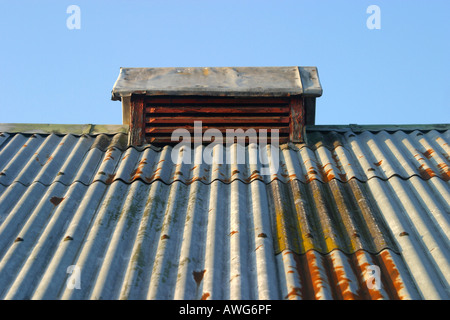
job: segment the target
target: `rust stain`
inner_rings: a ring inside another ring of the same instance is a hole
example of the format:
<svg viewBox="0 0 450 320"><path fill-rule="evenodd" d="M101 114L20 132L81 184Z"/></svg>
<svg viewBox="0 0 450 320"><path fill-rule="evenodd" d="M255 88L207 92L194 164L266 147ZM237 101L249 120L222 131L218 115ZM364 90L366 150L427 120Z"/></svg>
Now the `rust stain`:
<svg viewBox="0 0 450 320"><path fill-rule="evenodd" d="M109 160L114 160L114 157L112 156L112 152L115 150L111 149L112 150L108 151L106 155L104 160L102 161L105 162Z"/></svg>
<svg viewBox="0 0 450 320"><path fill-rule="evenodd" d="M24 148L28 146L27 144L24 144L23 147Z"/></svg>
<svg viewBox="0 0 450 320"><path fill-rule="evenodd" d="M375 162L374 165L377 166L381 166L381 165L383 161L383 160L378 161L380 162Z"/></svg>
<svg viewBox="0 0 450 320"><path fill-rule="evenodd" d="M210 293L206 292L204 293L203 294L201 298L201 300L206 300L210 297Z"/></svg>
<svg viewBox="0 0 450 320"><path fill-rule="evenodd" d="M403 297L399 295L399 292L404 288L404 284L401 280L399 272L396 267L388 250L384 250L384 251L380 253L380 256L388 273L389 277L399 299L403 299Z"/></svg>
<svg viewBox="0 0 450 320"><path fill-rule="evenodd" d="M232 176L239 173L241 172L238 170L233 170L232 175Z"/></svg>
<svg viewBox="0 0 450 320"><path fill-rule="evenodd" d="M443 163L441 163L437 165L437 166L442 177L444 181L449 181L450 179L450 171L447 164Z"/></svg>
<svg viewBox="0 0 450 320"><path fill-rule="evenodd" d="M384 298L380 291L375 288L376 287L369 288L363 276L363 283L365 284L364 288L360 287L358 290L358 294L360 297L364 297L365 293L363 289L366 289L368 293L371 300L380 300ZM359 268L363 273L371 264L367 261L363 263L359 263L360 260L364 258L365 252L361 250L362 251L358 251L355 253Z"/></svg>
<svg viewBox="0 0 450 320"><path fill-rule="evenodd" d="M320 297L319 293L321 289L323 286L323 280L318 266L316 257L312 251L308 251L306 254L306 259L313 288L314 294L315 299L320 299Z"/></svg>
<svg viewBox="0 0 450 320"><path fill-rule="evenodd" d="M122 159L122 161L129 157L130 154L126 154Z"/></svg>
<svg viewBox="0 0 450 320"><path fill-rule="evenodd" d="M256 247L254 251L256 252L257 250L263 246L262 244L260 245L257 247Z"/></svg>
<svg viewBox="0 0 450 320"><path fill-rule="evenodd" d="M53 161L53 157L51 156L49 156L44 164L44 165L48 164L52 159Z"/></svg>
<svg viewBox="0 0 450 320"><path fill-rule="evenodd" d="M301 292L301 288L295 287L285 296L285 299L289 299L290 300L295 299L295 297L300 297L301 299L302 295Z"/></svg>
<svg viewBox="0 0 450 320"><path fill-rule="evenodd" d="M106 181L104 182L109 185L110 184L113 182L116 175L117 174L108 174L108 177Z"/></svg>
<svg viewBox="0 0 450 320"><path fill-rule="evenodd" d="M193 271L193 277L197 285L198 286L199 286L203 278L204 274L206 271L207 270L204 270L200 271Z"/></svg>
<svg viewBox="0 0 450 320"><path fill-rule="evenodd" d="M334 275L336 278L336 283L337 285L340 289L342 296L343 300L354 300L357 298L349 289L349 285L351 281L351 280L347 278L345 272L343 268L343 266L335 266L333 270Z"/></svg>
<svg viewBox="0 0 450 320"><path fill-rule="evenodd" d="M342 182L346 182L348 181L347 176L344 172L344 174L339 173L338 175Z"/></svg>
<svg viewBox="0 0 450 320"><path fill-rule="evenodd" d="M146 160L148 160L145 158L139 162L138 167L134 170L133 171L130 175L130 179L133 181L139 178L140 178L141 175L143 171L143 167L147 164Z"/></svg>
<svg viewBox="0 0 450 320"><path fill-rule="evenodd" d="M299 293L301 298L304 299L312 299L312 294L309 294L311 290L307 289L307 286L309 282L309 277L307 277L306 273L307 267L304 260L305 255L298 255L292 252L293 251L288 251L284 254L292 254L295 262L295 267L294 267L299 277L302 284L305 284L298 293Z"/></svg>
<svg viewBox="0 0 450 320"><path fill-rule="evenodd" d="M230 236L234 235L235 234L239 232L237 231L233 230L235 231L231 231L229 235Z"/></svg>
<svg viewBox="0 0 450 320"><path fill-rule="evenodd" d="M206 177L192 177L192 178L186 181L187 186L188 185L192 184L192 183L197 181L206 180Z"/></svg>
<svg viewBox="0 0 450 320"><path fill-rule="evenodd" d="M246 181L244 182L249 183L254 180L263 180L261 176L260 175L258 170L254 170L250 176L250 177L244 180Z"/></svg>
<svg viewBox="0 0 450 320"><path fill-rule="evenodd" d="M50 201L54 206L56 206L60 204L65 198L64 197L62 198L54 196L54 197L51 198Z"/></svg>
<svg viewBox="0 0 450 320"><path fill-rule="evenodd" d="M434 150L433 149L429 149L427 150L423 153L422 154L428 159L430 159L431 158L433 153L434 153Z"/></svg>
<svg viewBox="0 0 450 320"><path fill-rule="evenodd" d="M328 169L330 170L325 171L323 176L323 180L324 182L328 182L335 178L334 174L330 173L332 172L332 169Z"/></svg>
<svg viewBox="0 0 450 320"><path fill-rule="evenodd" d="M424 179L427 180L435 176L437 176L431 168L424 168L425 165L423 164L418 168L420 176Z"/></svg>

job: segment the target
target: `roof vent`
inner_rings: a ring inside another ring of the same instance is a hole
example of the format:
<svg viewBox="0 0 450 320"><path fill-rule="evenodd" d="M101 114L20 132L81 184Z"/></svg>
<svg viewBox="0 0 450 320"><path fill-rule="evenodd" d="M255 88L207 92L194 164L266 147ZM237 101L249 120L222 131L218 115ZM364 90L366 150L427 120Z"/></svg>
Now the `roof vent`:
<svg viewBox="0 0 450 320"><path fill-rule="evenodd" d="M179 143L171 136L174 131L181 128L192 134L200 122L202 133L209 129L217 129L224 134L230 129L246 131L252 129L259 131L265 128L269 133L278 129L279 142L303 142L304 126L315 124L315 99L323 94L315 67L214 67L211 68L122 68L112 91L112 100L121 100L123 108L123 124L129 125L129 144L137 146L149 143L156 144L164 144Z"/></svg>

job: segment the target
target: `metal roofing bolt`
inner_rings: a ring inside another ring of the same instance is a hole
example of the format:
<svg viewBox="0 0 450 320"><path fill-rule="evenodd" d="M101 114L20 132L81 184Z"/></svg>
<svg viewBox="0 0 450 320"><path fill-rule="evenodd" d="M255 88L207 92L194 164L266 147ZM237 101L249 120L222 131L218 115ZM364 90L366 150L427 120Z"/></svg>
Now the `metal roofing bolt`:
<svg viewBox="0 0 450 320"><path fill-rule="evenodd" d="M400 233L399 236L409 236L409 233L405 231L404 231Z"/></svg>
<svg viewBox="0 0 450 320"><path fill-rule="evenodd" d="M14 242L17 243L15 242L20 242L24 241L24 239L20 237L17 237Z"/></svg>
<svg viewBox="0 0 450 320"><path fill-rule="evenodd" d="M375 171L375 169L374 168L370 168L366 171Z"/></svg>
<svg viewBox="0 0 450 320"><path fill-rule="evenodd" d="M63 241L70 241L74 239L70 236L66 236Z"/></svg>
<svg viewBox="0 0 450 320"><path fill-rule="evenodd" d="M65 175L64 174L64 172L60 172L62 171L58 172L57 176Z"/></svg>
<svg viewBox="0 0 450 320"><path fill-rule="evenodd" d="M169 235L165 234L161 236L161 240L168 239L170 238Z"/></svg>
<svg viewBox="0 0 450 320"><path fill-rule="evenodd" d="M360 234L356 232L352 234L354 235L352 236L359 238L360 236Z"/></svg>
<svg viewBox="0 0 450 320"><path fill-rule="evenodd" d="M0 176L5 176L7 174L4 172L0 172Z"/></svg>

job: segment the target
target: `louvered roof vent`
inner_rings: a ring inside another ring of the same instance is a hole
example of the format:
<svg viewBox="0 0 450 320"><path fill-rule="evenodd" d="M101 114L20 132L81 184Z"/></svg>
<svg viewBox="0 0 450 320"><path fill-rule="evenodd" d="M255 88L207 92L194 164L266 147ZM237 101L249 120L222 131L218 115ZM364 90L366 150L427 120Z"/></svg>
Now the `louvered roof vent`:
<svg viewBox="0 0 450 320"><path fill-rule="evenodd" d="M225 133L227 129L279 130L279 142L303 142L304 125L315 124L315 99L323 94L316 67L218 67L204 68L197 67L193 68L121 68L119 76L112 90L112 100L122 100L123 123L130 126L129 144L134 145L169 143L178 143L171 138L175 129L183 128L193 133L195 121L201 121L203 131L213 128Z"/></svg>

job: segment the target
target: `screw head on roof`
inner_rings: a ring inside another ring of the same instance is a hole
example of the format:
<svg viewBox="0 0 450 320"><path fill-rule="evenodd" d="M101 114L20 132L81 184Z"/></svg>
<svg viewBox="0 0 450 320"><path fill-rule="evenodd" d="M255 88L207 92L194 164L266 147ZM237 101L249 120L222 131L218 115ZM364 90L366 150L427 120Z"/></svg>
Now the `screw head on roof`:
<svg viewBox="0 0 450 320"><path fill-rule="evenodd" d="M24 239L20 237L17 237L14 242L20 242L24 241Z"/></svg>

